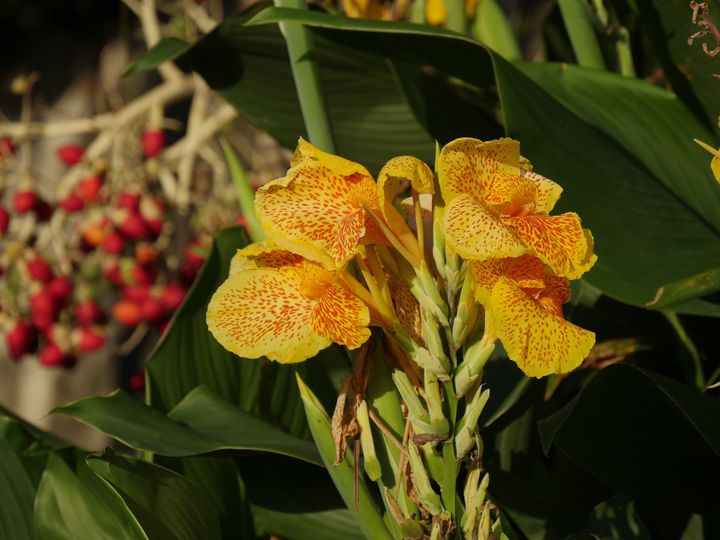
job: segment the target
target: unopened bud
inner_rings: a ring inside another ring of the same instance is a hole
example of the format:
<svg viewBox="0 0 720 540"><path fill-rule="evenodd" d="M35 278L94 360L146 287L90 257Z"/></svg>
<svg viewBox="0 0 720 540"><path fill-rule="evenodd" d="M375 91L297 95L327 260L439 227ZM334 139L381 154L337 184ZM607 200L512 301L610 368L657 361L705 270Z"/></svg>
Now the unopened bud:
<svg viewBox="0 0 720 540"><path fill-rule="evenodd" d="M418 493L418 497L425 508L432 514L439 514L442 510L442 503L440 498L432 488L429 477L415 444L411 441L408 445L408 457L410 465L412 482Z"/></svg>
<svg viewBox="0 0 720 540"><path fill-rule="evenodd" d="M449 423L443 411L438 379L433 372L429 370L424 370L424 381L425 399L428 407L430 422L433 427L434 432L438 435L443 437L447 437L449 433Z"/></svg>
<svg viewBox="0 0 720 540"><path fill-rule="evenodd" d="M366 401L362 400L358 405L356 411L357 420L360 427L360 443L362 448L365 470L369 478L374 481L380 480L381 474L381 466L376 454L370 424Z"/></svg>
<svg viewBox="0 0 720 540"><path fill-rule="evenodd" d="M478 389L467 407L464 415L458 424L457 433L455 439L456 456L458 460L462 459L475 445L475 437L478 420L489 398L490 390L486 388L483 390Z"/></svg>
<svg viewBox="0 0 720 540"><path fill-rule="evenodd" d="M416 434L434 434L434 429L430 422L429 414L423 405L418 395L409 379L405 373L399 370L395 370L392 376L396 386L402 397L408 409L408 418L412 425Z"/></svg>
<svg viewBox="0 0 720 540"><path fill-rule="evenodd" d="M495 347L495 340L490 341L482 339L474 343L466 350L463 361L458 368L454 379L456 397L459 398L466 394L471 387L476 383Z"/></svg>

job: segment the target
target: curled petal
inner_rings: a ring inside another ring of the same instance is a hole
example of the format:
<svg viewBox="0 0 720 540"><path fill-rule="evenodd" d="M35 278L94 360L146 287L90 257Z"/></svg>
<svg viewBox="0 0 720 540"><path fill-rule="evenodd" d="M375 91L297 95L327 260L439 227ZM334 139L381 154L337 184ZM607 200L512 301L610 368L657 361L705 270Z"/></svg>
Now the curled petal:
<svg viewBox="0 0 720 540"><path fill-rule="evenodd" d="M300 256L280 248L268 242L263 241L250 244L244 248L238 249L231 261L229 275L233 275L247 269L256 268L280 268L288 266L297 266L305 260Z"/></svg>
<svg viewBox="0 0 720 540"><path fill-rule="evenodd" d="M320 163L311 160L303 162L289 171L286 177L269 183L257 192L255 203L256 214L269 238L280 246L331 268L341 268L354 253L354 249L361 240L367 241L366 234L373 231L375 237L379 236L375 225L365 211L364 207L377 208L375 184L371 177L358 174L346 176L337 173Z"/></svg>
<svg viewBox="0 0 720 540"><path fill-rule="evenodd" d="M518 257L529 250L503 222L490 212L481 204L470 195L465 194L454 199L446 208L444 218L444 228L446 240L449 247L462 257L469 260L482 260L491 258Z"/></svg>
<svg viewBox="0 0 720 540"><path fill-rule="evenodd" d="M470 194L479 200L483 200L486 186L493 176L498 172L510 175L520 175L520 165L519 142L508 138L485 142L470 138L462 138L452 141L443 148L438 159L438 178L442 194L446 204L462 194Z"/></svg>
<svg viewBox="0 0 720 540"><path fill-rule="evenodd" d="M552 210L561 195L563 188L553 181L539 174L523 169L520 174L526 179L532 182L535 186L535 208L534 213L547 214Z"/></svg>
<svg viewBox="0 0 720 540"><path fill-rule="evenodd" d="M567 373L579 365L587 355L595 342L595 334L569 322L526 294L509 277L501 277L494 288L487 307L491 314L495 331L501 341L511 360L515 361L527 376L540 377L551 374Z"/></svg>
<svg viewBox="0 0 720 540"><path fill-rule="evenodd" d="M249 358L264 356L282 363L297 363L312 357L331 343L331 339L319 335L312 330L311 321L317 301L302 293L302 271L298 268L281 269L252 269L237 273L229 277L214 294L209 305L206 318L209 330L224 347L239 356Z"/></svg>
<svg viewBox="0 0 720 540"><path fill-rule="evenodd" d="M416 343L424 345L425 342L422 336L423 332L420 305L418 301L409 288L406 281L395 276L391 276L389 283L390 292L392 297L394 307L399 321Z"/></svg>
<svg viewBox="0 0 720 540"><path fill-rule="evenodd" d="M320 298L313 312L311 320L311 326L314 332L346 346L350 349L356 349L370 337L370 331L367 327L370 321L368 308L364 303L337 284L331 284Z"/></svg>
<svg viewBox="0 0 720 540"><path fill-rule="evenodd" d="M546 275L544 263L535 257L528 255L524 255L516 258L492 259L481 261L469 261L468 270L471 279L475 287L475 297L481 304L487 304L493 289L495 285L502 276L506 276L513 280L520 288L530 293L542 291L548 287L550 283L554 286L555 282L550 280L556 277ZM560 305L569 299L569 296L559 303ZM559 293L553 297L560 297ZM562 280L565 284L568 280Z"/></svg>
<svg viewBox="0 0 720 540"><path fill-rule="evenodd" d="M346 176L358 175L368 177L372 177L366 168L359 164L336 155L325 152L319 149L301 137L291 160L291 167L295 167L303 164L320 164L332 171L335 175Z"/></svg>
<svg viewBox="0 0 720 540"><path fill-rule="evenodd" d="M531 252L548 265L557 275L571 279L576 279L589 270L594 264L597 258L593 251L593 239L589 232L581 227L580 219L576 213L566 213L559 216L532 215L504 218L503 223L514 232L521 242L531 248Z"/></svg>

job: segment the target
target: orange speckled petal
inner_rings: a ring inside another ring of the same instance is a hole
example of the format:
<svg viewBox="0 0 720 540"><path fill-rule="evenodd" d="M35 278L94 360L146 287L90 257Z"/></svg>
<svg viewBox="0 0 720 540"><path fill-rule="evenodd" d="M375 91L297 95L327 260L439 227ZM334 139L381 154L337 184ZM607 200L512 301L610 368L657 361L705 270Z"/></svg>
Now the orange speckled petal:
<svg viewBox="0 0 720 540"><path fill-rule="evenodd" d="M220 286L211 299L206 317L209 330L225 348L241 357L254 358L264 356L282 363L294 363L303 361L314 356L321 350L330 345L331 340L312 331L311 320L317 301L307 297L301 292L302 272L299 268L279 269L252 269L243 271L231 276Z"/></svg>
<svg viewBox="0 0 720 540"><path fill-rule="evenodd" d="M491 258L514 257L519 256L528 251L527 247L497 218L484 207L469 195L461 195L453 200L446 208L444 218L444 229L447 245L459 255L468 260L483 260Z"/></svg>
<svg viewBox="0 0 720 540"><path fill-rule="evenodd" d="M375 201L375 184L371 178L357 175L347 177L337 174L323 165L304 163L290 170L286 178L269 183L257 192L255 202L256 214L267 236L278 245L331 268L342 267L347 260L346 255L352 251L348 247L347 242L357 242L358 237L348 239L344 234L348 232L360 237L364 234L364 219L361 224L355 222L356 213L365 218L362 206L368 197Z"/></svg>
<svg viewBox="0 0 720 540"><path fill-rule="evenodd" d="M509 356L527 376L540 377L547 375L566 373L577 367L588 354L595 341L595 334L568 322L556 314L543 308L541 304L528 297L510 278L501 277L493 290L488 307L492 317L495 330Z"/></svg>
<svg viewBox="0 0 720 540"><path fill-rule="evenodd" d="M548 285L550 277L546 275L544 263L532 255L524 255L516 258L493 259L482 261L469 261L468 271L475 286L475 294L477 301L485 305L488 301L495 285L501 276L507 276L512 280L522 289L538 291L544 290Z"/></svg>
<svg viewBox="0 0 720 540"><path fill-rule="evenodd" d="M485 142L470 138L461 138L448 143L442 150L439 157L437 166L439 183L444 200L448 204L455 198L462 194L470 194L479 200L482 200L486 184L493 175L498 172L514 175L520 175L519 165L520 159L518 142L508 138Z"/></svg>
<svg viewBox="0 0 720 540"><path fill-rule="evenodd" d="M567 213L559 216L529 215L503 219L504 223L513 230L519 239L532 249L533 253L547 264L557 275L571 279L577 279L591 268L597 259L593 252L592 235L581 227L580 219L576 213Z"/></svg>
<svg viewBox="0 0 720 540"><path fill-rule="evenodd" d="M361 165L336 155L325 152L319 149L303 138L299 138L298 144L291 161L291 167L295 167L303 164L320 164L332 171L334 173L343 176L350 176L356 174L369 177L371 176L367 169Z"/></svg>
<svg viewBox="0 0 720 540"><path fill-rule="evenodd" d="M300 256L280 248L270 243L264 241L250 244L244 248L238 249L231 261L229 275L233 275L247 269L256 268L279 268L287 266L296 266L301 263L304 259Z"/></svg>
<svg viewBox="0 0 720 540"><path fill-rule="evenodd" d="M368 308L362 301L337 284L331 284L320 298L311 318L311 326L314 332L346 346L350 349L356 349L370 337L371 332L367 327L370 321Z"/></svg>
<svg viewBox="0 0 720 540"><path fill-rule="evenodd" d="M539 174L523 169L521 175L535 184L536 190L536 197L534 213L543 214L548 214L553 208L561 195L563 188L553 181Z"/></svg>
<svg viewBox="0 0 720 540"><path fill-rule="evenodd" d="M518 215L526 213L525 209L534 210L536 201L537 189L535 184L531 181L518 174L510 174L502 172L496 172L484 185L481 202L492 209L494 213L501 215Z"/></svg>
<svg viewBox="0 0 720 540"><path fill-rule="evenodd" d="M716 180L720 183L720 158L718 157L713 157L711 161L711 169L713 173Z"/></svg>

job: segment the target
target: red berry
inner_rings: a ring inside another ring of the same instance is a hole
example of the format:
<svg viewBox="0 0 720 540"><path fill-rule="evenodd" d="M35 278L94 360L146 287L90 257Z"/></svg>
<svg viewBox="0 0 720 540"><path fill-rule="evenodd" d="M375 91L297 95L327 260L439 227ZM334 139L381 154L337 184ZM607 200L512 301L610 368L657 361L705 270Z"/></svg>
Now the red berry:
<svg viewBox="0 0 720 540"><path fill-rule="evenodd" d="M55 314L37 313L32 313L31 318L33 325L40 331L45 334L51 331L52 327L55 322Z"/></svg>
<svg viewBox="0 0 720 540"><path fill-rule="evenodd" d="M125 217L117 227L120 232L129 239L135 240L139 240L143 238L148 234L148 230L144 220L138 213L130 213Z"/></svg>
<svg viewBox="0 0 720 540"><path fill-rule="evenodd" d="M50 315L54 317L57 307L55 299L48 290L44 289L30 296L30 301L31 309L33 314L42 315Z"/></svg>
<svg viewBox="0 0 720 540"><path fill-rule="evenodd" d="M184 258L185 262L189 264L198 268L204 264L205 259L192 247L188 247L184 252Z"/></svg>
<svg viewBox="0 0 720 540"><path fill-rule="evenodd" d="M27 213L34 210L38 201L36 194L33 191L27 190L16 191L13 197L13 207L16 212L22 214Z"/></svg>
<svg viewBox="0 0 720 540"><path fill-rule="evenodd" d="M180 307L187 291L179 284L170 284L165 286L161 294L160 298L165 308L169 311L173 312Z"/></svg>
<svg viewBox="0 0 720 540"><path fill-rule="evenodd" d="M48 262L43 258L39 256L36 256L29 261L28 260L27 267L28 271L32 279L45 283L50 281L54 275Z"/></svg>
<svg viewBox="0 0 720 540"><path fill-rule="evenodd" d="M65 362L65 355L59 347L54 342L47 342L41 350L39 354L39 359L40 363L46 366L51 367L63 365Z"/></svg>
<svg viewBox="0 0 720 540"><path fill-rule="evenodd" d="M150 267L138 264L135 264L131 271L131 277L135 284L140 286L145 285L145 286L150 285L154 283L156 278L156 273L154 269Z"/></svg>
<svg viewBox="0 0 720 540"><path fill-rule="evenodd" d="M78 349L82 352L91 352L100 348L105 344L105 336L101 333L90 328L85 327L78 330L77 339Z"/></svg>
<svg viewBox="0 0 720 540"><path fill-rule="evenodd" d="M150 290L147 285L143 286L138 286L128 285L123 288L122 293L123 297L140 303L146 299L150 296Z"/></svg>
<svg viewBox="0 0 720 540"><path fill-rule="evenodd" d="M15 145L10 137L4 136L6 137L0 137L0 159L14 153L15 149Z"/></svg>
<svg viewBox="0 0 720 540"><path fill-rule="evenodd" d="M73 283L67 276L55 276L47 286L48 292L58 301L62 304L65 304L69 299L73 289Z"/></svg>
<svg viewBox="0 0 720 540"><path fill-rule="evenodd" d="M9 351L13 359L18 360L25 354L33 352L37 346L37 331L32 325L24 321L20 321L10 330L6 333L6 339Z"/></svg>
<svg viewBox="0 0 720 540"><path fill-rule="evenodd" d="M104 237L101 243L101 249L107 253L116 255L121 254L125 246L125 241L121 235L116 232L112 232Z"/></svg>
<svg viewBox="0 0 720 540"><path fill-rule="evenodd" d="M135 248L135 258L137 263L144 266L150 266L155 264L157 260L157 250L151 244L145 243L139 243Z"/></svg>
<svg viewBox="0 0 720 540"><path fill-rule="evenodd" d="M84 226L81 232L82 239L86 246L92 248L96 248L101 244L107 233L107 228L109 221L105 218Z"/></svg>
<svg viewBox="0 0 720 540"><path fill-rule="evenodd" d="M145 223L148 229L148 239L155 240L161 235L164 224L164 221L160 219L149 219L145 218Z"/></svg>
<svg viewBox="0 0 720 540"><path fill-rule="evenodd" d="M143 371L137 372L132 375L129 381L129 385L133 390L140 391L145 388L145 375Z"/></svg>
<svg viewBox="0 0 720 540"><path fill-rule="evenodd" d="M124 208L132 213L136 213L139 211L140 203L140 198L141 198L139 194L127 191L123 191L125 192L120 193L116 207L120 208Z"/></svg>
<svg viewBox="0 0 720 540"><path fill-rule="evenodd" d="M140 323L143 318L142 316L141 309L137 302L128 299L124 299L115 304L112 310L114 318L120 323L127 326L135 326Z"/></svg>
<svg viewBox="0 0 720 540"><path fill-rule="evenodd" d="M165 134L163 130L153 129L147 129L142 134L142 144L144 153L148 157L154 157L158 155L165 146Z"/></svg>
<svg viewBox="0 0 720 540"><path fill-rule="evenodd" d="M8 231L10 217L9 213L4 206L0 206L0 235L4 234Z"/></svg>
<svg viewBox="0 0 720 540"><path fill-rule="evenodd" d="M164 317L164 312L165 312L163 304L158 298L148 297L141 304L141 312L144 320L150 323L159 323Z"/></svg>
<svg viewBox="0 0 720 540"><path fill-rule="evenodd" d="M91 203L97 201L99 192L102 186L102 178L97 175L92 175L81 180L78 185L77 190L77 194L87 203Z"/></svg>
<svg viewBox="0 0 720 540"><path fill-rule="evenodd" d="M180 272L181 283L189 288L195 279L198 273L199 269L198 267L192 264L186 262L181 265Z"/></svg>
<svg viewBox="0 0 720 540"><path fill-rule="evenodd" d="M59 147L56 151L58 157L65 165L70 166L76 165L77 163L81 162L84 154L84 148L75 144L67 144Z"/></svg>
<svg viewBox="0 0 720 540"><path fill-rule="evenodd" d="M75 316L78 323L83 326L87 326L102 321L103 317L103 313L98 303L93 300L86 300L77 304L75 308Z"/></svg>
<svg viewBox="0 0 720 540"><path fill-rule="evenodd" d="M83 200L79 195L75 194L69 194L66 198L62 200L58 203L58 207L67 212L68 213L76 213L84 208L84 204Z"/></svg>

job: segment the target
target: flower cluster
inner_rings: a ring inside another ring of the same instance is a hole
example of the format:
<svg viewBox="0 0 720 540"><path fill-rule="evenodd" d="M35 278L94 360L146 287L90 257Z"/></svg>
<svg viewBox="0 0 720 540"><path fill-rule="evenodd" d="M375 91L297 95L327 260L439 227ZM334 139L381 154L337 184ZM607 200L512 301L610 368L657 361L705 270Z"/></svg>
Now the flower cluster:
<svg viewBox="0 0 720 540"><path fill-rule="evenodd" d="M569 281L587 272L595 262L592 237L575 213L549 215L563 190L558 184L532 171L530 163L520 156L519 143L508 138L486 142L463 137L448 144L438 154L435 175L424 162L409 156L395 157L383 167L376 181L364 166L320 150L301 138L286 176L270 182L258 191L254 207L267 239L237 251L229 276L212 298L206 317L210 330L226 348L245 358L267 357L282 363L303 362L334 342L355 350L371 336L369 326L378 326L422 367L431 369L440 379L464 370L455 352L465 352L466 361L472 360L473 346L481 342L486 361L488 346L500 341L511 359L530 377L569 372L580 364L594 343L594 334L565 320L561 307L570 297ZM411 196L397 206L396 197L409 189ZM403 206L410 209L408 221L403 217Z"/></svg>

